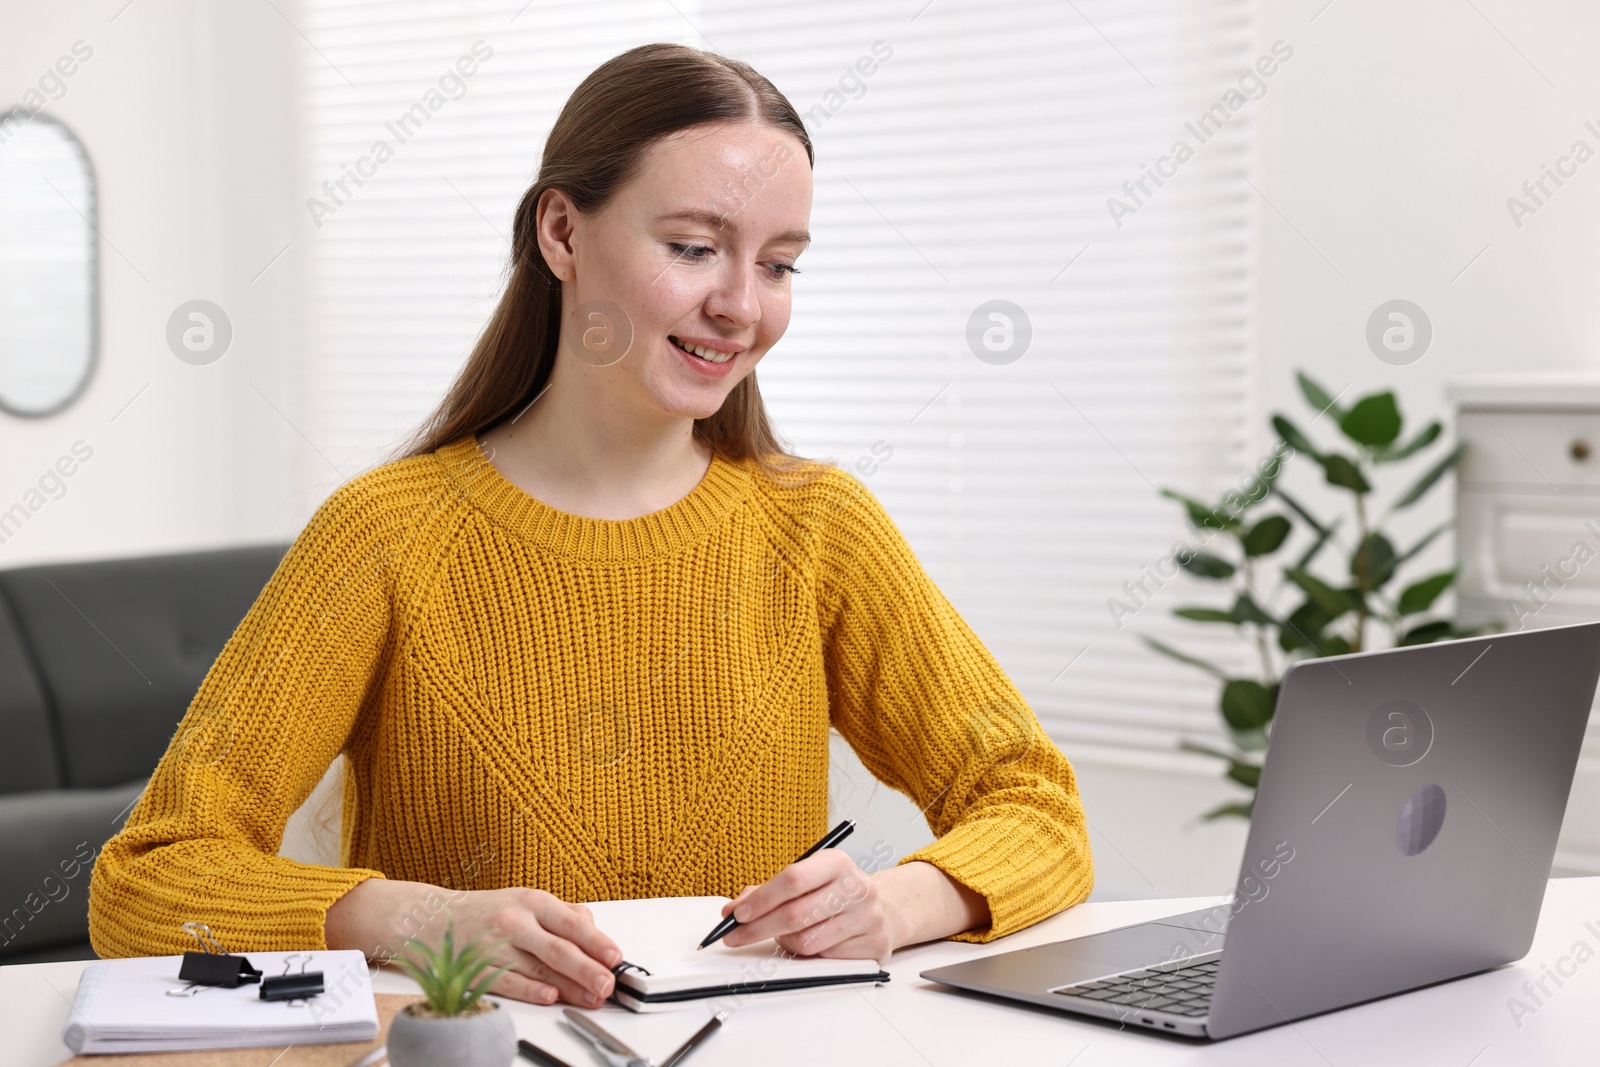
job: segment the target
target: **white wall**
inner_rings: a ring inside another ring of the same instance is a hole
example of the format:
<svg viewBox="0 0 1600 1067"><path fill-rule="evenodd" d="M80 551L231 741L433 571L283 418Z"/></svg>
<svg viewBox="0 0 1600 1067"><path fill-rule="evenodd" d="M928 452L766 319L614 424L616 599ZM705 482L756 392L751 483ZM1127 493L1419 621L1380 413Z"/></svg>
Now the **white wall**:
<svg viewBox="0 0 1600 1067"><path fill-rule="evenodd" d="M45 110L68 124L84 143L98 179L103 347L88 393L64 414L39 421L0 416L0 510L20 501L46 468L80 439L93 449L93 457L68 481L66 494L47 502L0 549L0 568L36 561L124 555L288 538L304 520L290 479L297 452L305 447L289 423L296 411L288 306L293 252L262 272L288 242L290 203L282 184L292 165L285 134L290 99L281 91L297 38L269 4L219 4L198 0L8 5L0 34L0 102L16 102L80 39L94 51ZM164 343L167 317L178 304L196 297L216 301L232 318L235 340L221 361L201 368L180 362Z"/></svg>
<svg viewBox="0 0 1600 1067"><path fill-rule="evenodd" d="M1590 163L1518 230L1505 202L1580 137L1600 151L1600 139L1583 128L1584 119L1600 120L1594 48L1600 37L1600 9L1575 2L1478 0L1476 6L1447 0L1417 0L1402 5L1371 0L1338 0L1315 18L1320 3L1267 1L1262 37L1290 41L1297 53L1262 103L1258 186L1272 206L1262 204L1259 321L1261 391L1270 407L1304 409L1290 387L1293 368L1310 367L1333 389L1352 385L1351 395L1393 385L1413 418L1444 414L1444 382L1466 375L1534 370L1594 370L1600 313L1593 298L1600 275L1600 252L1593 237L1600 225L1600 159ZM1363 340L1366 317L1380 303L1401 296L1427 310L1436 331L1431 349L1418 363L1398 368L1375 359Z"/></svg>

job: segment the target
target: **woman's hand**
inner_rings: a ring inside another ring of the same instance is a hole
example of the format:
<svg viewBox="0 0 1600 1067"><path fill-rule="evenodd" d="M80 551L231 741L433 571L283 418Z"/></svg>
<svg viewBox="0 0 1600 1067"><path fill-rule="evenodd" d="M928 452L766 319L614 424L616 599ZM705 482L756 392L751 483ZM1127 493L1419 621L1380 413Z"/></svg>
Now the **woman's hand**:
<svg viewBox="0 0 1600 1067"><path fill-rule="evenodd" d="M871 958L886 963L894 949L986 926L990 918L986 899L927 862L904 863L869 876L844 852L830 848L789 866L763 885L748 887L721 909L724 916L732 912L742 924L723 939L731 948L774 938L784 950L797 955L839 958Z"/></svg>
<svg viewBox="0 0 1600 1067"><path fill-rule="evenodd" d="M887 960L898 942L877 884L847 854L837 849L825 849L786 868L761 886L749 886L721 909L724 917L731 913L742 924L724 937L723 942L732 948L773 938L786 951L796 955Z"/></svg>
<svg viewBox="0 0 1600 1067"><path fill-rule="evenodd" d="M509 941L497 962L512 966L491 988L496 995L546 1005L559 999L582 1007L598 1007L612 992L614 979L610 969L623 960L621 949L595 925L588 907L564 903L546 891L521 888L474 891L450 891L426 884L373 878L359 884L328 909L324 933L329 948L357 948L383 962L401 953L407 936L437 947L446 924L446 911L453 917L457 945L481 934Z"/></svg>

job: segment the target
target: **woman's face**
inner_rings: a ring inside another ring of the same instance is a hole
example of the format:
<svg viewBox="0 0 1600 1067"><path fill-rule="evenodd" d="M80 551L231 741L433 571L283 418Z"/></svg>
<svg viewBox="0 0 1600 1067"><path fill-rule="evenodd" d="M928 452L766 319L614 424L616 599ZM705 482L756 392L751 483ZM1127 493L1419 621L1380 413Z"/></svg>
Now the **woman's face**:
<svg viewBox="0 0 1600 1067"><path fill-rule="evenodd" d="M562 330L555 379L575 374L611 392L617 401L645 405L672 417L709 417L786 330L791 310L791 269L806 245L813 180L803 144L792 134L753 122L707 124L676 132L648 147L639 171L599 213L582 216L560 190L548 190L541 204L538 235L548 264L562 280Z"/></svg>

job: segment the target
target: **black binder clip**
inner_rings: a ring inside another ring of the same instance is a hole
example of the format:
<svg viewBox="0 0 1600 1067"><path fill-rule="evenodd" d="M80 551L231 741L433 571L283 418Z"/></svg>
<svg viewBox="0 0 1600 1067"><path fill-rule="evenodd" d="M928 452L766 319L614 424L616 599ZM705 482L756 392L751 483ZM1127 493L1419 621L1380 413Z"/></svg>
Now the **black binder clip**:
<svg viewBox="0 0 1600 1067"><path fill-rule="evenodd" d="M181 928L201 943L202 951L185 951L178 978L189 985L167 990L169 996L193 996L207 987L235 988L242 984L260 981L263 973L250 964L245 957L228 954L205 923L185 922Z"/></svg>
<svg viewBox="0 0 1600 1067"><path fill-rule="evenodd" d="M306 1001L325 992L323 971L309 972L305 970L312 957L305 953L294 953L284 960L284 974L263 979L260 991L260 999L270 1001ZM301 969L298 973L290 974L291 960L302 957Z"/></svg>
<svg viewBox="0 0 1600 1067"><path fill-rule="evenodd" d="M613 987L613 991L608 1000L613 1003L621 1004L616 995L622 988L623 984L621 980L631 972L636 972L648 976L652 974L648 969L624 960L611 968L611 972L616 980Z"/></svg>

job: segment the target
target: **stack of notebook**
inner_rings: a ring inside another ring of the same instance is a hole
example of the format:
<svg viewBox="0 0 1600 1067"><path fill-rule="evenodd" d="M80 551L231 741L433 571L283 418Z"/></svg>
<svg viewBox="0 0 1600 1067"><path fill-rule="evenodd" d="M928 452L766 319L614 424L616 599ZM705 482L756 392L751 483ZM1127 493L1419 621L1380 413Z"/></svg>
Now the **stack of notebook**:
<svg viewBox="0 0 1600 1067"><path fill-rule="evenodd" d="M289 956L294 955L293 970L323 971L325 992L305 1002L261 1001L259 984L245 984L236 988L200 987L192 996L170 996L167 991L185 987L177 978L182 956L146 957L97 961L84 970L62 1040L73 1053L136 1053L370 1041L378 1035L378 1017L366 961L358 949L308 953L266 952L242 953L267 976L282 974Z"/></svg>
<svg viewBox="0 0 1600 1067"><path fill-rule="evenodd" d="M733 949L719 942L701 951L695 946L721 919L722 897L687 897L653 901L647 910L630 901L588 903L598 927L622 948L629 963L618 969L615 998L623 1006L639 1012L661 1011L707 1001L719 1001L730 1007L744 998L890 981L890 977L875 960L788 957L771 941Z"/></svg>

